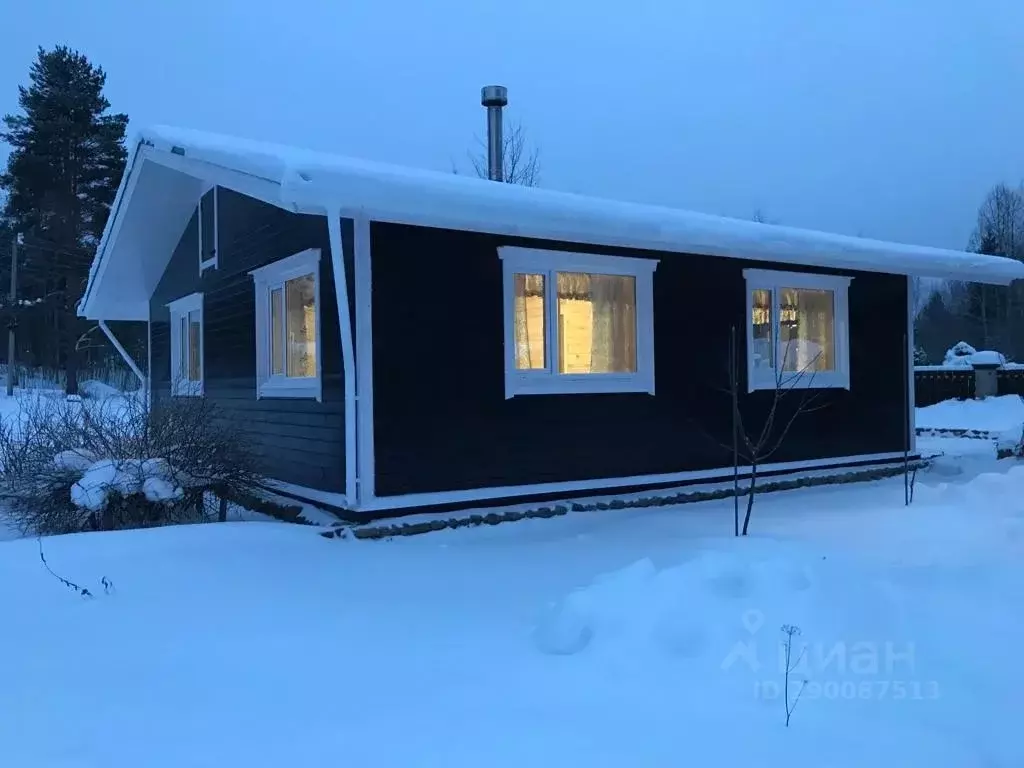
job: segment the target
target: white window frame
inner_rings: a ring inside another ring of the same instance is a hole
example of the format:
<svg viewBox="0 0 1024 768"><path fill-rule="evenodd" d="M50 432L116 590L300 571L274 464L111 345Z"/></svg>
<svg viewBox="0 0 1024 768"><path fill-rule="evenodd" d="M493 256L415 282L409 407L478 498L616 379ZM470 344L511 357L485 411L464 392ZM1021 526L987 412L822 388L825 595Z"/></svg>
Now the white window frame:
<svg viewBox="0 0 1024 768"><path fill-rule="evenodd" d="M612 393L655 393L654 352L653 276L658 264L658 259L611 256L584 253L504 246L497 248L503 264L505 399L521 395ZM636 373L558 374L557 369L557 306L555 298L557 271L629 276L635 278L636 302ZM545 370L522 370L516 369L514 274L544 274L545 278Z"/></svg>
<svg viewBox="0 0 1024 768"><path fill-rule="evenodd" d="M320 267L321 249L308 249L251 271L254 280L255 300L257 398L311 398L321 401L323 373L321 283ZM279 287L282 291L282 308L286 315L284 284L289 280L309 274L313 274L315 290L316 376L302 378L271 374L271 310L270 291Z"/></svg>
<svg viewBox="0 0 1024 768"><path fill-rule="evenodd" d="M205 348L205 328L202 293L192 293L167 304L170 314L171 382L172 394L180 396L202 396L204 392L205 366L204 358ZM189 341L188 333L183 339L181 332L181 321L188 318L189 314L197 311L199 315L200 330L199 337L199 381L190 381L187 377L187 370L181 370L182 349L184 344L185 358L188 361L190 351L187 346Z"/></svg>
<svg viewBox="0 0 1024 768"><path fill-rule="evenodd" d="M743 274L746 282L745 299L746 346L748 391L774 389L778 386L799 389L850 389L849 338L850 334L848 289L852 278L847 276L754 269L744 269ZM778 301L779 291L783 288L825 290L833 292L835 371L799 371L779 373L775 367L781 359L779 326L780 316ZM753 324L753 293L756 289L771 291L772 312L773 368L755 368L753 352L754 345Z"/></svg>
<svg viewBox="0 0 1024 768"><path fill-rule="evenodd" d="M218 267L219 245L219 214L218 209L219 187L215 185L207 185L201 193L197 207L198 235L198 255L200 276L206 269ZM202 198L212 190L213 194L212 198L213 220L213 258L203 260L203 229Z"/></svg>

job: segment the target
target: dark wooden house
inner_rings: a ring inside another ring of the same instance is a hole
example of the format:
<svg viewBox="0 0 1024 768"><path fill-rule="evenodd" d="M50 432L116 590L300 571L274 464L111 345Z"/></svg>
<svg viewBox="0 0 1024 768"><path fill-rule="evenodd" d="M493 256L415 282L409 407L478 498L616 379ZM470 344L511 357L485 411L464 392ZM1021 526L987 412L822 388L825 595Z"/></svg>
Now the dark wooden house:
<svg viewBox="0 0 1024 768"><path fill-rule="evenodd" d="M135 145L78 311L97 321L149 321L150 357L144 375L154 395L215 398L261 448L266 474L288 492L365 513L680 485L732 476L730 369L735 368L744 425L759 430L781 386L791 404L813 390L816 408L796 418L785 439L760 471L775 472L894 462L914 453L911 275L1005 284L1024 275L1024 265L1004 258L841 236L377 164L185 130L159 127L144 131Z"/></svg>

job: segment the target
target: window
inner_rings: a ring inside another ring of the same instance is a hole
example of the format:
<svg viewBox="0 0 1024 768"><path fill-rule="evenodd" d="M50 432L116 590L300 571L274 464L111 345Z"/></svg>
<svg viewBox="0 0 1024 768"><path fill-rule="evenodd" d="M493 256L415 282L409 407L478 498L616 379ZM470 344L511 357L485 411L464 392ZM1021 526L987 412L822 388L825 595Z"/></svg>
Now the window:
<svg viewBox="0 0 1024 768"><path fill-rule="evenodd" d="M218 267L218 187L212 186L201 196L198 208L199 253L200 275L206 268Z"/></svg>
<svg viewBox="0 0 1024 768"><path fill-rule="evenodd" d="M320 399L322 394L322 376L320 354L320 288L319 265L321 253L319 249L310 249L250 272L255 279L257 397L304 397Z"/></svg>
<svg viewBox="0 0 1024 768"><path fill-rule="evenodd" d="M658 262L653 259L615 257L514 247L500 247L504 278L505 382L506 398L527 394L556 394L634 392L654 393L653 314L653 274Z"/></svg>
<svg viewBox="0 0 1024 768"><path fill-rule="evenodd" d="M851 278L841 276L748 269L743 271L746 281L746 309L748 372L748 390L773 389L777 386L813 388L850 388L849 358L848 289Z"/></svg>
<svg viewBox="0 0 1024 768"><path fill-rule="evenodd" d="M171 381L172 393L176 395L197 396L203 394L203 294L195 293L169 303L171 334Z"/></svg>

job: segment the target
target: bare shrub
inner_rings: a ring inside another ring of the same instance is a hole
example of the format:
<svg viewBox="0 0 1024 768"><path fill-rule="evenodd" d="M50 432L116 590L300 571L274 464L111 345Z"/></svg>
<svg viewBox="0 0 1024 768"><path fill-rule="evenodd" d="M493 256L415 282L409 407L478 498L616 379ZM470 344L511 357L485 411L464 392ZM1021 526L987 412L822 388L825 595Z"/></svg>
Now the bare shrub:
<svg viewBox="0 0 1024 768"><path fill-rule="evenodd" d="M784 625L780 628L786 639L784 643L785 672L784 683L785 726L789 727L792 715L808 682L806 679L802 680L796 694L795 698L791 700L790 691L790 682L791 674L795 671L803 657L806 648L802 648L798 657L794 660L792 656L793 637L801 634L800 627L793 625Z"/></svg>
<svg viewBox="0 0 1024 768"><path fill-rule="evenodd" d="M0 426L0 494L6 502L13 522L25 533L52 534L94 529L108 530L210 520L218 506L207 509L207 494L228 498L250 492L258 480L257 457L215 405L204 398L166 398L149 407L144 399L136 396L107 398L99 400L42 396L23 400L19 418Z"/></svg>
<svg viewBox="0 0 1024 768"><path fill-rule="evenodd" d="M785 442L795 421L801 416L824 408L828 403L816 403L820 391L813 388L819 353L797 370L788 371L786 363L792 350L792 344L787 342L774 371L774 385L768 401L768 390L745 399L747 403L754 402L762 406L764 412L759 429L745 414L741 404L741 389L736 331L735 326L731 330L729 347L728 386L721 390L730 397L732 408L732 425L731 444L718 441L722 448L732 451L734 471L734 535L747 537L755 498L759 468L770 460ZM745 461L749 467L749 484L746 490L746 509L741 528L739 521L739 478L741 461Z"/></svg>

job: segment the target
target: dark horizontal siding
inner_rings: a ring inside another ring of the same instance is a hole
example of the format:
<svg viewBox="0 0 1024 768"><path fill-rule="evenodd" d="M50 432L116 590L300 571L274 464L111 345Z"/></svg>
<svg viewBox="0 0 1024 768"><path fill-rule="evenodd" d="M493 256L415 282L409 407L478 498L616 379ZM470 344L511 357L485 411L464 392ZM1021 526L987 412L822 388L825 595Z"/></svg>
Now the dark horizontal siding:
<svg viewBox="0 0 1024 768"><path fill-rule="evenodd" d="M372 225L375 479L378 496L706 470L731 465L727 351L731 327L736 328L741 357L741 377L745 381L745 266L796 271L796 266L584 246L590 252L659 258L654 280L656 395L636 394L562 395L504 398L502 272L496 248L505 244L573 250L580 246L408 226L376 224ZM906 318L906 278L870 273L854 274L850 294L852 391L824 390L817 399L815 412L801 415L770 461L776 462L899 451L904 444L903 340ZM775 393L744 391L740 398L748 431L760 430ZM780 414L797 402L795 393L784 400Z"/></svg>
<svg viewBox="0 0 1024 768"><path fill-rule="evenodd" d="M345 486L344 393L339 326L327 222L323 217L293 214L221 188L218 203L218 267L198 275L198 222L195 213L189 223L154 296L151 306L153 371L158 394L169 395L170 379L168 302L197 291L204 292L204 395L232 417L233 427L241 432L260 455L264 472L277 479L324 490L343 491ZM255 302L251 270L309 248L321 248L320 322L323 381L323 402L307 399L271 398L256 399ZM351 263L351 222L342 222L345 257Z"/></svg>

